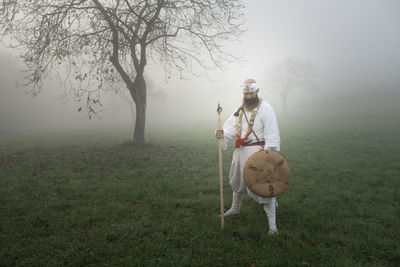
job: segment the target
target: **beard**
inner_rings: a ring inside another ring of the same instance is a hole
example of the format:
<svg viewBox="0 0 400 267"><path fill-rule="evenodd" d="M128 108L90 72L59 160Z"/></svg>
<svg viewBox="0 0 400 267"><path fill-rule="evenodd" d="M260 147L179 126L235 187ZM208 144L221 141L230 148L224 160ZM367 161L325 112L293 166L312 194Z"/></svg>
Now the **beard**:
<svg viewBox="0 0 400 267"><path fill-rule="evenodd" d="M258 95L254 98L249 99L243 98L243 105L246 110L252 110L258 105L259 101Z"/></svg>

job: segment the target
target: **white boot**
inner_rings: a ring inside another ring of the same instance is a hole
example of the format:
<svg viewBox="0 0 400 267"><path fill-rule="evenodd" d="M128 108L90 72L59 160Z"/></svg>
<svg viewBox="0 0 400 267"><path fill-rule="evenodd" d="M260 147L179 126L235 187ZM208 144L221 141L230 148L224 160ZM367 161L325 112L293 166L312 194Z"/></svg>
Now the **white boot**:
<svg viewBox="0 0 400 267"><path fill-rule="evenodd" d="M268 199L270 200L269 203L266 204L265 203L263 207L266 214L268 218L269 228L269 232L267 233L271 235L278 232L276 224L276 216L275 218L276 210L276 199L275 197Z"/></svg>
<svg viewBox="0 0 400 267"><path fill-rule="evenodd" d="M241 203L243 199L244 193L233 192L232 201L232 205L230 209L226 212L224 213L224 217L234 216L239 214L240 213L240 209Z"/></svg>

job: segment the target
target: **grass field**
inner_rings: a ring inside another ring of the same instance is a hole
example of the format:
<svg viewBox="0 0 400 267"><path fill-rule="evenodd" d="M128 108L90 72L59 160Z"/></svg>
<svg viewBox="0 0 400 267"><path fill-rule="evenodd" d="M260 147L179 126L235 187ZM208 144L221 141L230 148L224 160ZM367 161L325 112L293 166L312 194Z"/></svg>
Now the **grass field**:
<svg viewBox="0 0 400 267"><path fill-rule="evenodd" d="M278 197L277 220L279 235L268 236L267 220L262 207L246 196L239 217L225 221L225 231L220 231L220 221L216 216L219 212L219 197L217 144L213 136L204 134L149 136L150 144L144 149L135 148L124 142L127 137L121 134L99 136L81 135L29 137L0 136L0 265L5 266L89 266L277 266L400 266L400 129L394 126L389 129L380 127L348 127L324 129L289 128L282 126L282 151L288 159L292 173L290 185L286 193ZM224 155L225 210L231 205L231 190L227 178L232 150L232 146Z"/></svg>

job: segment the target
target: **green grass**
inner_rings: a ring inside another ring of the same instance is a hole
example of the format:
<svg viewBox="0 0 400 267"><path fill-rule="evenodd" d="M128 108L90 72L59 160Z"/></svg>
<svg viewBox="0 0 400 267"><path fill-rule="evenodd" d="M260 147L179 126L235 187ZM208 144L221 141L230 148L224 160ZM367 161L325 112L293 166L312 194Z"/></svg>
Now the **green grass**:
<svg viewBox="0 0 400 267"><path fill-rule="evenodd" d="M282 128L282 151L288 159L292 173L290 185L286 193L278 197L277 220L279 235L267 236L267 220L262 207L246 196L239 217L225 221L225 231L220 231L219 208L218 159L216 140L211 135L151 136L149 145L143 149L133 147L123 141L130 137L123 134L96 136L52 136L24 138L3 136L0 143L0 266L57 266L61 265L84 266L133 266L222 266L335 266L400 266L400 143L398 139L400 130L371 127L356 127L324 129ZM227 179L232 150L232 146L224 155L224 171L225 209L231 205L231 190Z"/></svg>

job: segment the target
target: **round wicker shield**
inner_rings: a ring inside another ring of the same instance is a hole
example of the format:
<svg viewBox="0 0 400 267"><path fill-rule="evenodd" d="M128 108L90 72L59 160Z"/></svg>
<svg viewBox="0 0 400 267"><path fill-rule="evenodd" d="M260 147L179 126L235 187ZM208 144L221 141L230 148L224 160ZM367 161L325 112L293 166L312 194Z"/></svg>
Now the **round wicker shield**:
<svg viewBox="0 0 400 267"><path fill-rule="evenodd" d="M289 184L290 175L290 171L287 160L280 152L269 150L262 150L253 154L247 161L244 168L244 179L247 186L254 194L265 198L274 197L285 192Z"/></svg>

